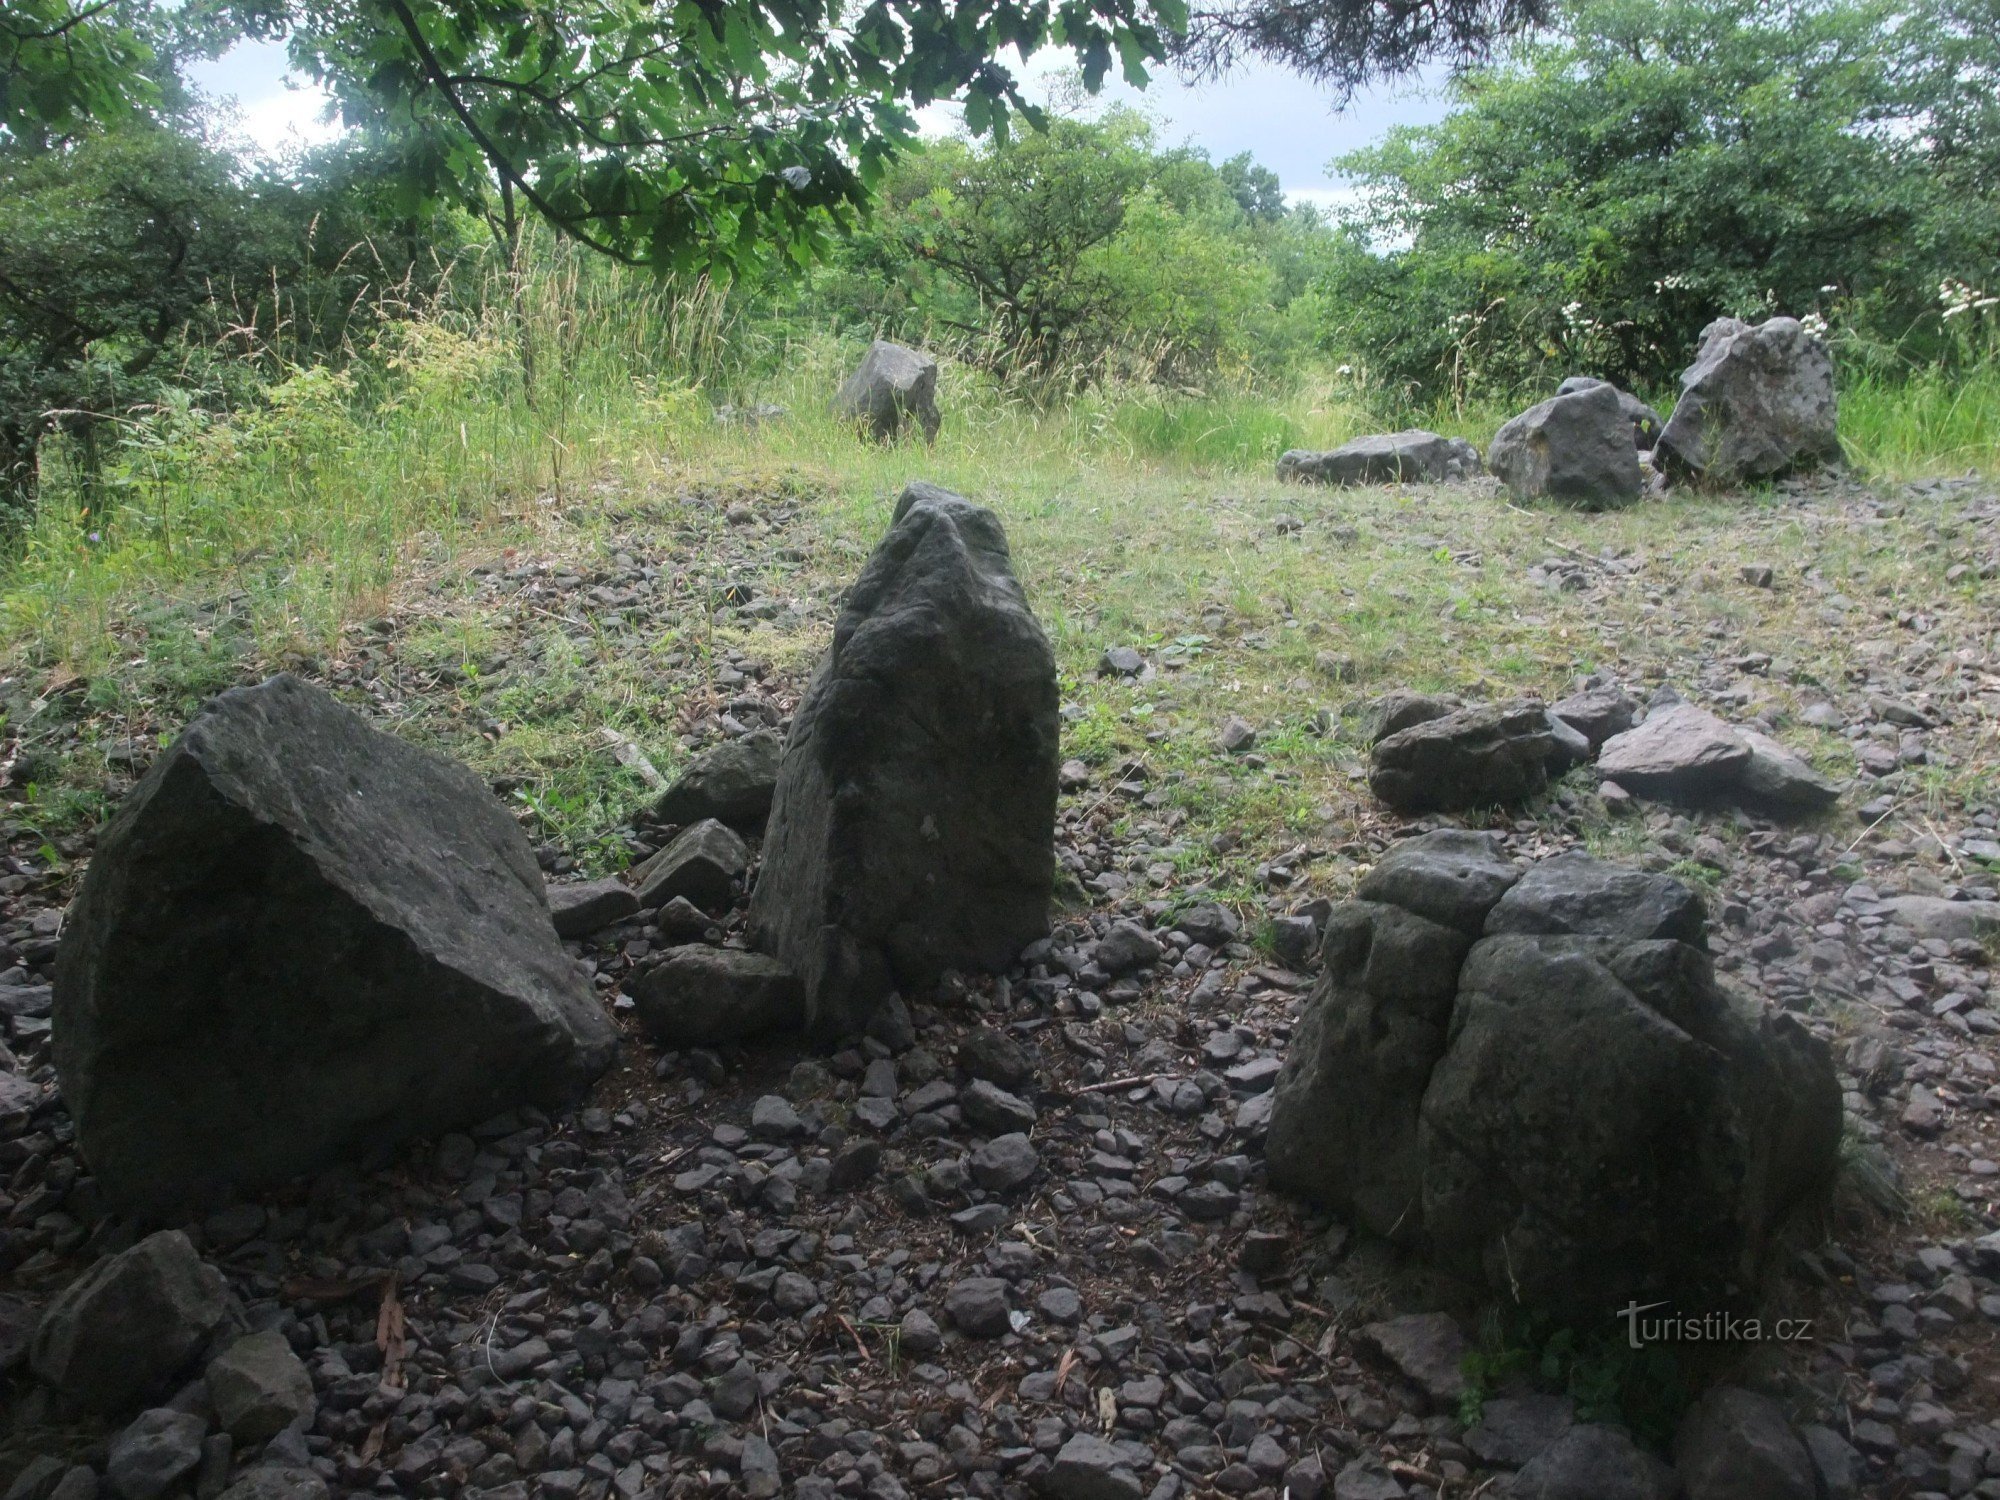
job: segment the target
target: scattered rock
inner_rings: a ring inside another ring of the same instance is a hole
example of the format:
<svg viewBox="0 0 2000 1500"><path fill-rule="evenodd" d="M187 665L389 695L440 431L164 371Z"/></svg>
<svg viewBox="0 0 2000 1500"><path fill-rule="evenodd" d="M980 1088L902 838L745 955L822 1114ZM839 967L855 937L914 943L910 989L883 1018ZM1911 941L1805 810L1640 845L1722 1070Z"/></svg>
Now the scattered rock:
<svg viewBox="0 0 2000 1500"><path fill-rule="evenodd" d="M162 1391L231 1316L232 1301L221 1276L200 1259L184 1232L173 1230L154 1233L126 1250L98 1262L53 1302L37 1328L30 1355L32 1371L78 1409L115 1416Z"/></svg>
<svg viewBox="0 0 2000 1500"><path fill-rule="evenodd" d="M662 824L679 827L713 819L744 833L761 833L771 806L783 749L782 739L773 731L761 730L716 745L692 760L654 804L653 817Z"/></svg>
<svg viewBox="0 0 2000 1500"><path fill-rule="evenodd" d="M756 943L789 963L806 987L808 1026L824 1037L859 1032L891 991L926 992L946 970L981 972L1007 969L1027 943L1046 934L1054 881L1053 835L1059 762L1056 675L1050 648L1015 579L1004 535L991 512L932 486L912 485L898 502L895 523L851 590L825 657L794 719L749 916Z"/></svg>
<svg viewBox="0 0 2000 1500"><path fill-rule="evenodd" d="M882 443L896 439L911 425L920 430L926 441L934 440L942 423L936 403L938 364L931 356L884 339L872 342L858 367L841 386L833 402L836 414L858 422L865 434Z"/></svg>
<svg viewBox="0 0 2000 1500"><path fill-rule="evenodd" d="M1939 897L1919 895L1898 895L1884 898L1879 905L1884 916L1921 937L1949 942L1956 941L1984 942L2000 935L2000 901L1983 900L1948 900Z"/></svg>
<svg viewBox="0 0 2000 1500"><path fill-rule="evenodd" d="M1443 811L1515 803L1544 790L1554 745L1543 704L1528 699L1467 708L1396 731L1374 745L1370 788L1384 803L1401 812Z"/></svg>
<svg viewBox="0 0 2000 1500"><path fill-rule="evenodd" d="M1463 439L1447 439L1433 432L1411 429L1391 434L1365 436L1351 441L1328 453L1289 449L1277 460L1278 479L1340 487L1404 482L1440 482L1470 478L1479 473L1479 452Z"/></svg>
<svg viewBox="0 0 2000 1500"><path fill-rule="evenodd" d="M617 1033L555 936L539 869L520 828L471 772L373 728L318 688L282 675L211 700L126 799L102 835L63 932L55 991L54 1059L83 1150L109 1200L135 1210L175 1205L235 1186L264 1186L346 1156L477 1121L519 1104L567 1102L611 1061Z"/></svg>
<svg viewBox="0 0 2000 1500"><path fill-rule="evenodd" d="M1488 450L1488 467L1520 499L1549 499L1571 508L1594 511L1621 508L1639 500L1642 478L1630 422L1613 387L1601 384L1542 402L1503 425Z"/></svg>
<svg viewBox="0 0 2000 1500"><path fill-rule="evenodd" d="M1254 748L1257 742L1257 731L1249 722L1239 716L1231 715L1224 723L1218 734L1217 741L1219 748L1226 754L1244 754Z"/></svg>
<svg viewBox="0 0 2000 1500"><path fill-rule="evenodd" d="M1098 941L1095 950L1096 961L1108 974L1119 975L1156 964L1162 956L1161 944L1151 934L1134 922L1122 921L1113 924L1104 937Z"/></svg>
<svg viewBox="0 0 2000 1500"><path fill-rule="evenodd" d="M738 1043L773 1034L794 1033L804 1024L805 994L797 976L780 960L740 950L691 945L676 948L631 988L639 1021L649 1040L668 1048L704 1047Z"/></svg>
<svg viewBox="0 0 2000 1500"><path fill-rule="evenodd" d="M685 828L672 842L634 869L630 876L640 905L651 911L679 897L702 909L712 911L726 908L748 869L749 852L742 838L720 820L707 819Z"/></svg>
<svg viewBox="0 0 2000 1500"><path fill-rule="evenodd" d="M1482 1403L1478 1422L1466 1432L1463 1443L1475 1456L1486 1463L1518 1468L1534 1459L1574 1425L1574 1403L1569 1397L1544 1393L1530 1393L1521 1395L1493 1397Z"/></svg>
<svg viewBox="0 0 2000 1500"><path fill-rule="evenodd" d="M329 1490L324 1480L310 1469L283 1465L261 1465L244 1471L220 1496L218 1500L328 1500Z"/></svg>
<svg viewBox="0 0 2000 1500"><path fill-rule="evenodd" d="M1754 327L1732 318L1721 318L1704 329L1696 362L1681 376L1681 394L1655 448L1656 461L1671 475L1718 487L1775 478L1799 469L1841 462L1832 361L1824 343L1790 317L1774 317Z"/></svg>
<svg viewBox="0 0 2000 1500"><path fill-rule="evenodd" d="M993 1138L975 1149L970 1156L970 1169L976 1182L988 1192L1004 1194L1024 1184L1033 1177L1039 1166L1039 1156L1025 1133L1011 1132Z"/></svg>
<svg viewBox="0 0 2000 1500"><path fill-rule="evenodd" d="M970 1277L955 1283L946 1294L945 1303L946 1314L956 1328L971 1337L989 1339L1002 1337L1012 1329L1006 1282L995 1277Z"/></svg>

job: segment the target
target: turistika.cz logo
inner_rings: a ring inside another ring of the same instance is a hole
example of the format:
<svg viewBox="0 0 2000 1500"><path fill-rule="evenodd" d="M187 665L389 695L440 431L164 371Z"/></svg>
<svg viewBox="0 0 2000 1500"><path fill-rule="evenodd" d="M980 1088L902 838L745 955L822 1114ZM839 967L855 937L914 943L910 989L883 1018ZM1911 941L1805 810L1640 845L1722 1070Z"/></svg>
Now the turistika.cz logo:
<svg viewBox="0 0 2000 1500"><path fill-rule="evenodd" d="M1724 1312L1693 1314L1655 1311L1670 1306L1666 1301L1640 1305L1634 1302L1616 1315L1626 1321L1629 1347L1636 1350L1650 1344L1675 1343L1729 1343L1802 1342L1812 1338L1811 1319L1767 1319Z"/></svg>

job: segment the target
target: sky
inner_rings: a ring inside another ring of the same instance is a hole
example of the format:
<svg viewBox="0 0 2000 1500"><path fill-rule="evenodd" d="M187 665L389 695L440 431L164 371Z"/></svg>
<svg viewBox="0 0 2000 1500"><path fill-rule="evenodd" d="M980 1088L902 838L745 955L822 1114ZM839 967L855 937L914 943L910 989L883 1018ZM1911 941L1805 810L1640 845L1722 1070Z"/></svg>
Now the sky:
<svg viewBox="0 0 2000 1500"><path fill-rule="evenodd" d="M1283 69L1256 65L1241 67L1222 81L1189 87L1168 76L1157 77L1143 94L1118 81L1107 86L1102 98L1137 105L1154 118L1164 145L1194 144L1219 161L1246 150L1278 176L1290 200L1334 204L1350 195L1327 167L1332 158L1375 141L1392 125L1430 123L1442 118L1447 106L1435 76L1407 84L1364 91L1342 110L1334 109L1330 94ZM324 95L288 80L282 43L242 43L217 60L194 68L192 80L212 96L234 98L239 112L239 131L246 144L270 154L326 140L336 129L323 121ZM1060 65L1039 60L1029 68L1030 94L1041 94ZM952 125L948 112L934 110L924 120L928 129L945 131Z"/></svg>

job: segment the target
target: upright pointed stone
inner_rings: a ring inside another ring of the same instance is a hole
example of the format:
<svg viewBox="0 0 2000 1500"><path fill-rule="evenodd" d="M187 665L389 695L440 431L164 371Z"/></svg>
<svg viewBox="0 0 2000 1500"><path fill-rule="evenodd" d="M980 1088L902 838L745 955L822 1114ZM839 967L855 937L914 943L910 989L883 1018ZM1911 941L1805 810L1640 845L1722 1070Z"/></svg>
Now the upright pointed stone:
<svg viewBox="0 0 2000 1500"><path fill-rule="evenodd" d="M1053 834L1058 772L1058 693L1052 653L1015 576L1005 535L993 513L932 485L914 484L899 499L892 528L862 571L792 724L749 915L753 941L791 966L806 987L809 1027L823 1039L860 1032L890 992L923 993L945 970L998 970L1012 963L1024 945L1047 933L1054 872Z"/></svg>
<svg viewBox="0 0 2000 1500"><path fill-rule="evenodd" d="M611 1060L616 1030L559 942L528 840L491 792L468 769L378 730L320 689L286 675L212 699L128 797L104 832L67 922L56 969L53 1056L81 1146L107 1199L131 1211L161 1210L232 1188L256 1189L345 1157L372 1157L401 1139L464 1126L521 1104L558 1105L581 1091Z"/></svg>

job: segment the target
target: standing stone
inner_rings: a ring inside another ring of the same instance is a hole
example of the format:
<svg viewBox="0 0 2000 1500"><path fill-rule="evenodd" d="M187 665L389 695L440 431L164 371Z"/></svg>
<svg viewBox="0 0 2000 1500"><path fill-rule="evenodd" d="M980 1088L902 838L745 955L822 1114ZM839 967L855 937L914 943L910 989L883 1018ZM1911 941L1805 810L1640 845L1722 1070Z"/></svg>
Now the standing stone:
<svg viewBox="0 0 2000 1500"><path fill-rule="evenodd" d="M556 1105L571 1099L611 1061L617 1033L557 939L535 859L519 826L469 770L375 729L321 690L286 674L212 699L133 791L105 830L66 925L56 969L53 1056L83 1152L108 1200L130 1211L157 1210L234 1187L262 1187L347 1156L375 1156L405 1137L441 1133L525 1103Z"/></svg>
<svg viewBox="0 0 2000 1500"><path fill-rule="evenodd" d="M1519 499L1546 498L1571 508L1594 511L1620 508L1638 501L1643 483L1629 419L1621 409L1616 388L1600 384L1544 401L1506 423L1495 436L1488 453L1488 466Z"/></svg>
<svg viewBox="0 0 2000 1500"><path fill-rule="evenodd" d="M1718 319L1704 330L1696 362L1681 377L1681 394L1655 449L1656 461L1672 475L1720 487L1778 477L1793 471L1841 461L1832 361L1824 343L1791 317L1774 317L1755 327L1731 318Z"/></svg>
<svg viewBox="0 0 2000 1500"><path fill-rule="evenodd" d="M63 1292L43 1315L29 1354L33 1373L78 1409L114 1415L163 1390L231 1316L232 1301L221 1275L201 1260L184 1232L159 1231L128 1249L99 1262Z"/></svg>
<svg viewBox="0 0 2000 1500"><path fill-rule="evenodd" d="M1596 377L1574 376L1565 379L1558 387L1556 395L1564 396L1602 386L1614 390L1621 412L1630 424L1635 451L1649 451L1654 448L1663 427L1663 421L1657 412L1636 396Z"/></svg>
<svg viewBox="0 0 2000 1500"><path fill-rule="evenodd" d="M901 495L891 530L863 569L835 626L833 643L805 693L787 744L748 921L754 943L788 963L806 988L808 1026L823 1039L861 1032L891 992L925 993L946 970L998 971L1011 964L1025 945L1047 933L1054 876L1053 836L1059 759L1056 674L1050 647L1015 578L1005 537L993 513L932 485L916 484Z"/></svg>
<svg viewBox="0 0 2000 1500"><path fill-rule="evenodd" d="M877 340L871 344L858 367L841 386L833 402L838 415L854 420L876 441L888 442L901 434L906 424L915 424L928 442L935 439L941 423L935 399L939 368L934 358L894 342Z"/></svg>
<svg viewBox="0 0 2000 1500"><path fill-rule="evenodd" d="M1462 439L1449 439L1430 431L1414 429L1357 438L1332 451L1286 450L1277 461L1277 476L1280 480L1341 487L1402 482L1438 482L1471 478L1479 472L1478 450Z"/></svg>

